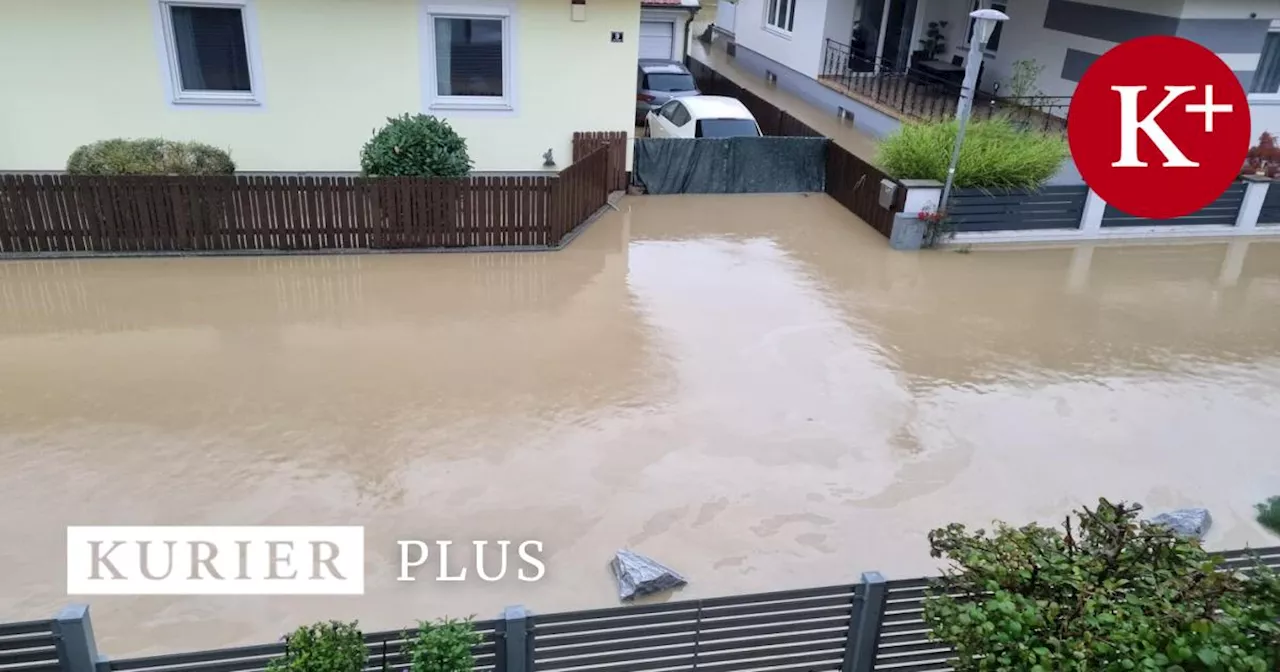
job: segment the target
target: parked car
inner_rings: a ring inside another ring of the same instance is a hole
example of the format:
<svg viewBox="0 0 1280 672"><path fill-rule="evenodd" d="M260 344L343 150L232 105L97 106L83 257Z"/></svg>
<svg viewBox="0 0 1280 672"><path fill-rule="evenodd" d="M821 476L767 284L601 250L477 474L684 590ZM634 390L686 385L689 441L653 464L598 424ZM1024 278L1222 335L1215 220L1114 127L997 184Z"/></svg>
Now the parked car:
<svg viewBox="0 0 1280 672"><path fill-rule="evenodd" d="M762 132L751 112L737 99L727 97L699 95L671 100L657 110L650 112L645 122L646 136L656 138L700 138L761 137Z"/></svg>
<svg viewBox="0 0 1280 672"><path fill-rule="evenodd" d="M641 59L638 66L636 106L636 125L642 124L648 113L659 108L673 98L700 95L692 74L679 62L650 59Z"/></svg>

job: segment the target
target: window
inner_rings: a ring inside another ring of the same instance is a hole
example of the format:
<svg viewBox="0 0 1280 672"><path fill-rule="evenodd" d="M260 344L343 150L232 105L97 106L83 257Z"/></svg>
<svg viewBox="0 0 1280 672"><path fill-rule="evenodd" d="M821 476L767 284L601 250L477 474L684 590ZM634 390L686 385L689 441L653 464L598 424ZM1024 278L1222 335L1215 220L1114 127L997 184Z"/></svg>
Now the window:
<svg viewBox="0 0 1280 672"><path fill-rule="evenodd" d="M718 138L743 137L760 137L760 130L754 121L747 119L704 119L698 121L695 137Z"/></svg>
<svg viewBox="0 0 1280 672"><path fill-rule="evenodd" d="M692 75L680 73L650 73L645 76L645 82L642 88L646 90L664 92L670 92L693 91L698 89Z"/></svg>
<svg viewBox="0 0 1280 672"><path fill-rule="evenodd" d="M678 102L673 105L673 110L670 118L673 124L679 127L683 127L691 120L691 116L686 107Z"/></svg>
<svg viewBox="0 0 1280 672"><path fill-rule="evenodd" d="M162 0L160 6L166 54L168 58L166 65L175 103L255 104L259 102L250 44L245 0L206 0L202 2L170 2Z"/></svg>
<svg viewBox="0 0 1280 672"><path fill-rule="evenodd" d="M507 11L501 8L480 7L464 9L464 15L442 9L438 11L428 10L432 63L430 69L434 81L429 83L431 99L428 107L448 109L511 109L512 92L511 69L511 33Z"/></svg>
<svg viewBox="0 0 1280 672"><path fill-rule="evenodd" d="M985 52L994 54L998 51L1002 34L1003 27L1006 21L996 22L996 24L984 49ZM976 21L971 19L965 43L967 47L973 39ZM1002 12L1007 13L1007 5L1004 3L997 2L991 3L989 8ZM974 0L972 4L972 12L982 8L983 0Z"/></svg>
<svg viewBox="0 0 1280 672"><path fill-rule="evenodd" d="M1254 94L1263 94L1280 95L1280 21L1272 21L1272 31L1267 35L1249 91Z"/></svg>
<svg viewBox="0 0 1280 672"><path fill-rule="evenodd" d="M662 107L659 114L663 117L669 120L674 120L675 111L680 104L675 101L671 101Z"/></svg>
<svg viewBox="0 0 1280 672"><path fill-rule="evenodd" d="M793 30L796 0L768 0L766 20L766 27L789 33Z"/></svg>

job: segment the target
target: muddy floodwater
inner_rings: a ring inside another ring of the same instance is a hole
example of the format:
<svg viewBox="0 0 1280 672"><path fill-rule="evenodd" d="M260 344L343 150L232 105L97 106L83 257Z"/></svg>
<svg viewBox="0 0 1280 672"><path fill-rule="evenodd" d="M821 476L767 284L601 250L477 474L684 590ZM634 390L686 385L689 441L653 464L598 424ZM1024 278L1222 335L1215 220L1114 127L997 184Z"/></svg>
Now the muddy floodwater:
<svg viewBox="0 0 1280 672"><path fill-rule="evenodd" d="M687 574L686 598L853 581L866 569L903 579L932 571L926 531L949 522L1057 521L1068 508L1104 496L1142 501L1151 509L1207 505L1216 520L1207 544L1219 548L1279 543L1252 520L1252 506L1280 488L1280 242L893 253L883 238L824 196L640 197L625 200L565 250L553 253L65 260L0 264L0 620L48 618L65 602L65 525L364 525L368 550L366 595L347 597L91 597L100 649L114 656L266 642L304 621L358 618L366 629L393 629L441 615L491 617L511 603L539 612L616 604L606 563L617 547L633 547ZM425 568L412 583L396 582L396 540L541 540L548 574L541 580L441 583Z"/></svg>

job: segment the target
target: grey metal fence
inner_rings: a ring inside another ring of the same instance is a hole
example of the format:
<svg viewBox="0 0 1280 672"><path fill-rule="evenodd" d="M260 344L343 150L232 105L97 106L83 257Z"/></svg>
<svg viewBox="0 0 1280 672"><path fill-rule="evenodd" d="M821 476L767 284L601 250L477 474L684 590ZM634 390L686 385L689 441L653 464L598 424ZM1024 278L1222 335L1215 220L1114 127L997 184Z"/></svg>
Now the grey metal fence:
<svg viewBox="0 0 1280 672"><path fill-rule="evenodd" d="M1160 225L1221 225L1230 226L1235 224L1242 205L1247 184L1243 182L1236 182L1231 185L1215 202L1191 215L1174 219L1155 221L1129 215L1109 205L1105 210L1102 221L1102 227L1126 227Z"/></svg>
<svg viewBox="0 0 1280 672"><path fill-rule="evenodd" d="M951 669L948 645L932 640L923 613L930 578L888 581L875 572L864 574L861 583L756 594L532 616L522 607L509 607L498 620L475 622L483 642L474 648L478 672L638 672L646 670L717 672L872 672L940 672ZM283 643L113 660L98 654L87 606L70 606L52 620L0 624L0 672L261 672L285 651ZM368 657L365 672L400 672L410 665L404 646L413 629L366 634ZM1245 570L1257 560L1274 569L1280 569L1280 546L1219 553L1226 569Z"/></svg>
<svg viewBox="0 0 1280 672"><path fill-rule="evenodd" d="M1086 185L1044 186L1037 190L1013 190L959 189L953 192L948 213L952 225L957 232L995 231L1045 229L1077 229L1080 225L1089 191Z"/></svg>
<svg viewBox="0 0 1280 672"><path fill-rule="evenodd" d="M1264 198L1259 218L1259 224L1280 224L1280 182L1275 182L1271 187Z"/></svg>

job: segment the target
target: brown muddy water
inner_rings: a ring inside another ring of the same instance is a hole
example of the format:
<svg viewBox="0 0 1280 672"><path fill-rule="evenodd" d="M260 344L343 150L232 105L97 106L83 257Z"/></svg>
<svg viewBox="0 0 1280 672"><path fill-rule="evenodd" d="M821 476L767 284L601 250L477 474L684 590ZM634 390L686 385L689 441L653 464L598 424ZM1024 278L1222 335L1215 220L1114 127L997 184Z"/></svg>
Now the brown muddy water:
<svg viewBox="0 0 1280 672"><path fill-rule="evenodd" d="M1217 521L1208 543L1219 548L1277 542L1252 521L1251 505L1280 491L1280 243L898 253L825 196L630 197L561 253L93 260L0 263L0 620L48 617L65 602L64 527L69 524L364 524L370 556L363 597L119 597L91 599L101 649L114 656L270 641L294 625L323 618L359 619L369 629L392 629L443 614L492 617L510 603L541 612L615 604L607 560L622 545L653 555L689 575L683 598L854 581L866 569L903 579L933 570L924 535L945 522L1056 521L1070 506L1104 496L1141 500L1151 508L1208 505ZM395 582L397 539L542 540L548 572L540 583L501 582Z"/></svg>

